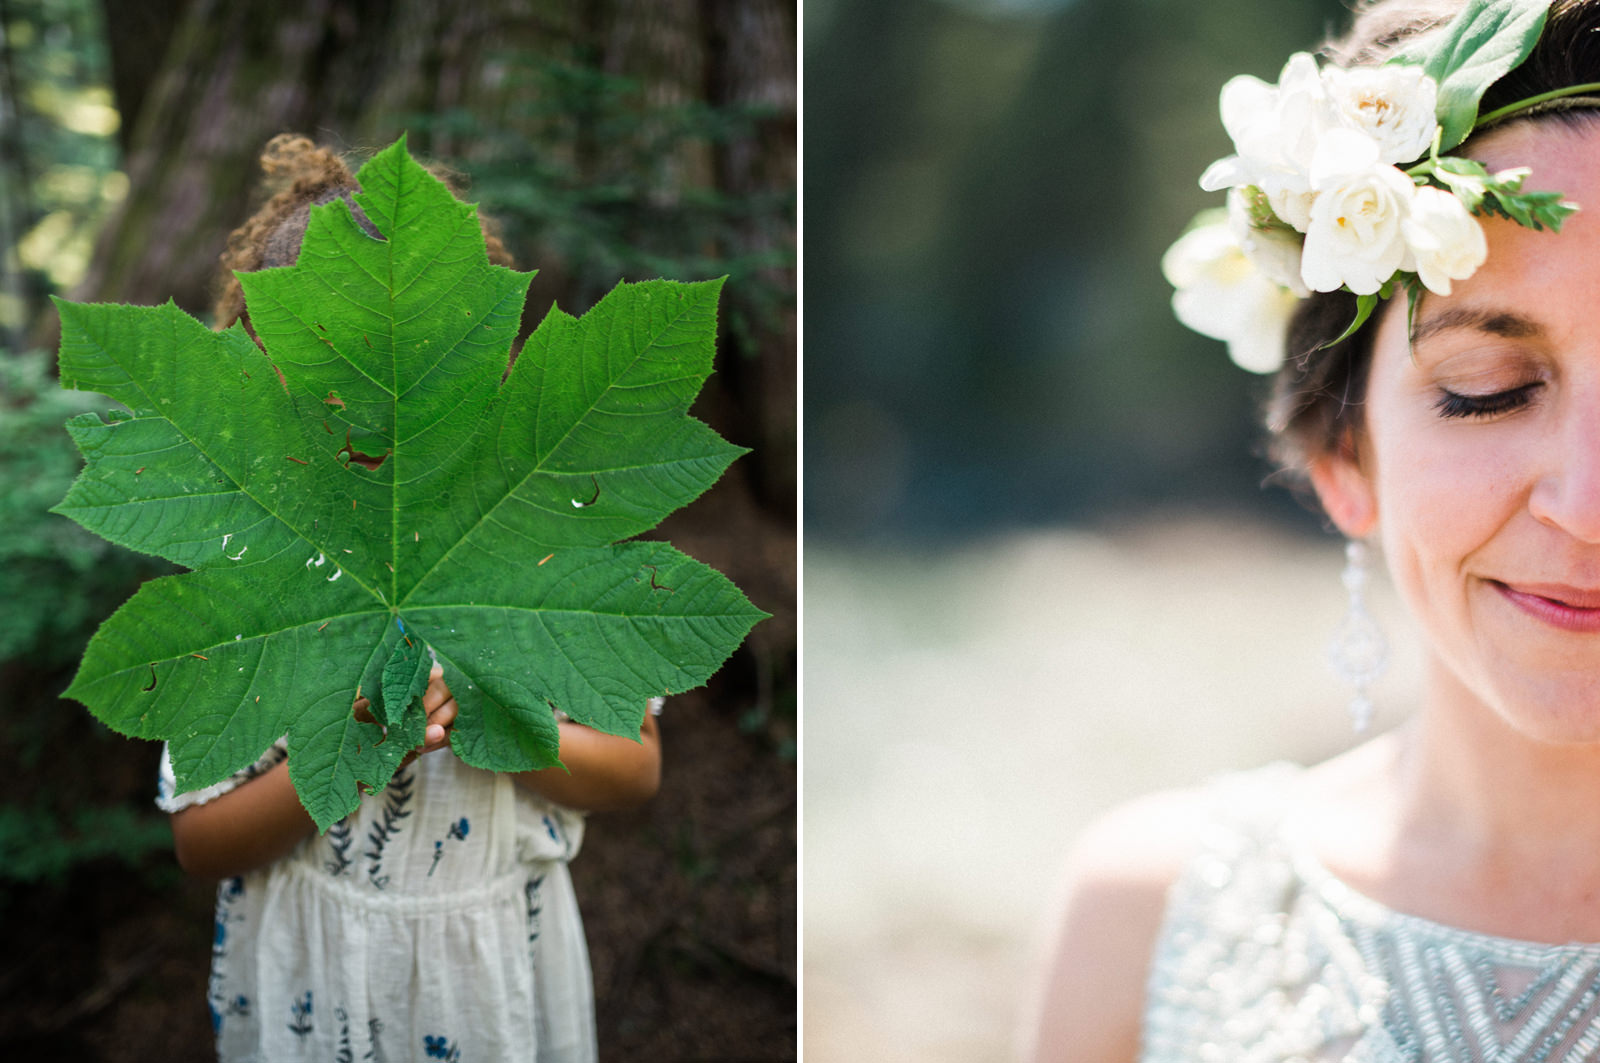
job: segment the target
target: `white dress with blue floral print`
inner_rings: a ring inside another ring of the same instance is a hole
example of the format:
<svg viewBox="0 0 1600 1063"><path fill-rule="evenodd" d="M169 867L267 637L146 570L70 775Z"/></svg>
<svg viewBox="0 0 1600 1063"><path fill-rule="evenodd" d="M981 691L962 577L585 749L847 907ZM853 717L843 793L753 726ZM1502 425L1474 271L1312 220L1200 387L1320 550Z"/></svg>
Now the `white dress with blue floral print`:
<svg viewBox="0 0 1600 1063"><path fill-rule="evenodd" d="M220 1060L226 1063L383 1060L535 1061L549 1063L591 1063L597 1058L591 976L582 923L566 866L581 844L585 819L516 785L509 777L475 769L442 750L416 760L325 834L306 839L288 857L265 869L224 881L218 893L209 998ZM215 798L286 757L281 742L250 769L208 790L178 795L164 754L159 805L170 812Z"/></svg>

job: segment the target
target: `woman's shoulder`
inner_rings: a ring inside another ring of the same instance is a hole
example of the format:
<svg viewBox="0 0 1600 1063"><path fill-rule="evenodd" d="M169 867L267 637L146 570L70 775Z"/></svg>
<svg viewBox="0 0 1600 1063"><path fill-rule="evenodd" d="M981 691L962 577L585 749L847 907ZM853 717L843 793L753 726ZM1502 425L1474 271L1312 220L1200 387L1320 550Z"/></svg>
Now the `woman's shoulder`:
<svg viewBox="0 0 1600 1063"><path fill-rule="evenodd" d="M1036 1000L1029 1058L1037 1063L1050 1060L1125 1061L1136 1059L1148 975L1173 888L1219 826L1260 811L1299 769L1276 765L1188 788L1167 790L1130 800L1099 816L1080 833L1066 860L1047 963Z"/></svg>

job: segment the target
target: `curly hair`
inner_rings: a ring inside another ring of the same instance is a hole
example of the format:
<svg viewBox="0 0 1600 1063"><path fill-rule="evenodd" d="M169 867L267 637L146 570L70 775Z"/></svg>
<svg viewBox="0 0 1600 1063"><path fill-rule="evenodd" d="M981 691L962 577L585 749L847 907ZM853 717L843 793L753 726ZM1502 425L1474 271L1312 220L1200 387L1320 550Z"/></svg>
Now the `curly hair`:
<svg viewBox="0 0 1600 1063"><path fill-rule="evenodd" d="M354 217L372 236L378 233L351 198L361 189L345 158L299 134L281 133L268 142L260 158L265 191L272 193L260 209L230 234L221 259L221 292L214 306L215 327L223 329L242 319L249 325L243 290L235 273L292 265L297 259L312 207L343 197L349 204ZM489 261L511 267L515 263L498 235L497 225L479 211ZM439 164L424 165L460 198L464 182L459 174Z"/></svg>
<svg viewBox="0 0 1600 1063"><path fill-rule="evenodd" d="M1345 447L1360 429L1376 324L1372 321L1341 343L1333 343L1356 317L1357 297L1347 292L1314 293L1298 305L1288 331L1285 363L1276 376L1266 419L1271 438L1270 453L1278 467L1293 478L1302 474L1310 461ZM1481 113L1558 88L1600 81L1600 0L1558 0L1552 3L1545 28L1530 58L1490 87L1480 103ZM1442 26L1465 6L1465 0L1376 0L1359 11L1349 33L1324 45L1322 54L1341 66L1378 65L1408 40ZM1512 117L1513 122L1554 121L1569 124L1593 122L1600 114L1590 109L1562 109Z"/></svg>

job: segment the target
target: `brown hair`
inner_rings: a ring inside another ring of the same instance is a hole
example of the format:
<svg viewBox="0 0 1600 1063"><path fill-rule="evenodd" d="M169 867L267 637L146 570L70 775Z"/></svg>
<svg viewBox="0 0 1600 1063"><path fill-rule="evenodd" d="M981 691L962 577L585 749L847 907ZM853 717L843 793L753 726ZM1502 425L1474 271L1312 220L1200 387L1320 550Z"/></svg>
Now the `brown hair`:
<svg viewBox="0 0 1600 1063"><path fill-rule="evenodd" d="M271 139L260 157L265 189L274 193L251 218L230 234L222 259L222 288L214 309L216 328L226 328L242 318L248 322L243 292L235 273L291 265L296 261L312 207L342 197L350 204L353 215L364 228L376 235L374 228L350 197L361 189L347 163L341 156L301 135L285 133ZM479 212L490 262L511 267L514 261L498 236L496 224ZM462 189L461 176L437 164L424 164L459 197Z"/></svg>
<svg viewBox="0 0 1600 1063"><path fill-rule="evenodd" d="M1314 293L1299 304L1288 329L1285 361L1275 380L1267 415L1274 461L1290 474L1301 473L1310 460L1338 451L1359 430L1377 320L1370 321L1347 340L1333 344L1355 318L1357 297L1347 292ZM1600 81L1600 0L1559 0L1551 4L1548 22L1531 56L1489 88L1480 103L1480 114L1555 89ZM1339 65L1377 65L1410 38L1440 27L1462 9L1466 0L1377 0L1359 11L1349 33L1325 45L1322 53ZM1511 121L1552 120L1575 124L1594 120L1600 114L1589 105L1587 109L1557 109L1542 113L1512 117Z"/></svg>

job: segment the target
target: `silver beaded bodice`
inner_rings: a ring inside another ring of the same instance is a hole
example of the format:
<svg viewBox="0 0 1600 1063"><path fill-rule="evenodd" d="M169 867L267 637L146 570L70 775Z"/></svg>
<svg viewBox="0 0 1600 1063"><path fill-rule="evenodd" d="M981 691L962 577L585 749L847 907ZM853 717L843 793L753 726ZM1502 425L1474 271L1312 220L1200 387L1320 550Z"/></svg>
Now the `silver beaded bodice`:
<svg viewBox="0 0 1600 1063"><path fill-rule="evenodd" d="M1298 768L1276 765L1214 783L1207 793L1216 806L1201 851L1174 887L1152 965L1144 1023L1143 1063L1565 1063L1600 1060L1600 944L1542 945L1463 931L1392 911L1344 886L1304 853L1281 821L1284 791Z"/></svg>

